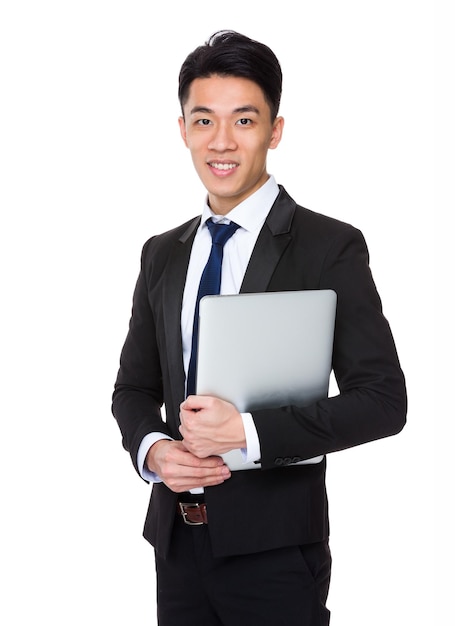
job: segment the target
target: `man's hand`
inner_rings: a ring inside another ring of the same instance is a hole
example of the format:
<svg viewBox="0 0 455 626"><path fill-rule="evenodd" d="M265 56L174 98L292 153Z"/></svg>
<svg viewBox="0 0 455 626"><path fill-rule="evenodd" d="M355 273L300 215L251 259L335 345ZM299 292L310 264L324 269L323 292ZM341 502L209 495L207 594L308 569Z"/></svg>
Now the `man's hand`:
<svg viewBox="0 0 455 626"><path fill-rule="evenodd" d="M183 443L186 449L200 459L215 455L219 455L233 449L246 447L245 434L241 415L231 403L210 396L189 396L180 406L180 418L181 422L180 431L183 437Z"/></svg>
<svg viewBox="0 0 455 626"><path fill-rule="evenodd" d="M166 439L157 441L149 450L146 457L146 464L149 470L156 473L161 479L173 492L180 493L198 487L206 487L220 484L230 477L230 470L219 456L212 456L202 459L195 456L179 441L171 441Z"/></svg>

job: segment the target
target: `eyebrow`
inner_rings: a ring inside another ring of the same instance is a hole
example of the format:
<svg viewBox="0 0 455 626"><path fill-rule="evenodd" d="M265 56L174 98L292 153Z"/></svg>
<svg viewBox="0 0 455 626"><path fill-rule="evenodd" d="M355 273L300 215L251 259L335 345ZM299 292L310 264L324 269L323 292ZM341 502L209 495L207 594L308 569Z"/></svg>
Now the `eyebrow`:
<svg viewBox="0 0 455 626"><path fill-rule="evenodd" d="M255 113L259 115L261 114L258 108L252 105L246 105L239 107L235 108L232 112L232 114L247 113ZM215 111L207 107L203 106L196 106L191 109L190 114L191 115L198 113L215 114Z"/></svg>

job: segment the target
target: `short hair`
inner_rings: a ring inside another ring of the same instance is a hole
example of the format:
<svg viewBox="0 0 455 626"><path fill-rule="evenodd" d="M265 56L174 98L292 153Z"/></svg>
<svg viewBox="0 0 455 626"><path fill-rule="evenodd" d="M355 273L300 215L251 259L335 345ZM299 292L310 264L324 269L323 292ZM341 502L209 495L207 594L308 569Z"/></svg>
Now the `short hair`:
<svg viewBox="0 0 455 626"><path fill-rule="evenodd" d="M255 82L261 89L270 108L272 121L276 118L280 104L282 88L282 73L280 63L271 49L267 46L261 43L234 31L218 31L210 37L204 45L198 47L188 55L181 68L179 75L179 81L178 96L182 110L188 98L191 84L196 78L207 78L213 75L241 77Z"/></svg>

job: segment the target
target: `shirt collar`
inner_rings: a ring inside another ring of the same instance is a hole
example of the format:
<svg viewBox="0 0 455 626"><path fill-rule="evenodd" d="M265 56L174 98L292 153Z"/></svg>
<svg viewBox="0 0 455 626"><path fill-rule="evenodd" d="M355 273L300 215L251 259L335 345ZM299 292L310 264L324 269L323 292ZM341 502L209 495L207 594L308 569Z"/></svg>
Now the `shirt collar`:
<svg viewBox="0 0 455 626"><path fill-rule="evenodd" d="M275 200L279 193L279 188L273 176L269 176L268 180L255 192L235 207L227 214L224 216L215 215L211 210L206 200L203 210L200 228L204 227L207 220L211 218L216 222L227 222L234 221L247 231L254 231L260 228L264 222Z"/></svg>

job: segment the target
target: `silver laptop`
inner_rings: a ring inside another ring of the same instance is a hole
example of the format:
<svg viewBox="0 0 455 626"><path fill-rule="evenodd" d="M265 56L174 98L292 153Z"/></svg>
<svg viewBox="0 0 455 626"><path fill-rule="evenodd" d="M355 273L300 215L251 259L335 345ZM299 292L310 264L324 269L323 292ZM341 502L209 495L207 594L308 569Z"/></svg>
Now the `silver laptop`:
<svg viewBox="0 0 455 626"><path fill-rule="evenodd" d="M200 303L199 336L196 387L197 394L215 396L233 403L240 412L291 405L305 406L327 397L331 368L336 305L336 293L332 290L297 291L211 296L204 297ZM261 463L244 463L240 449L228 452L222 456L232 470L259 469ZM323 459L319 456L299 463L317 463Z"/></svg>

